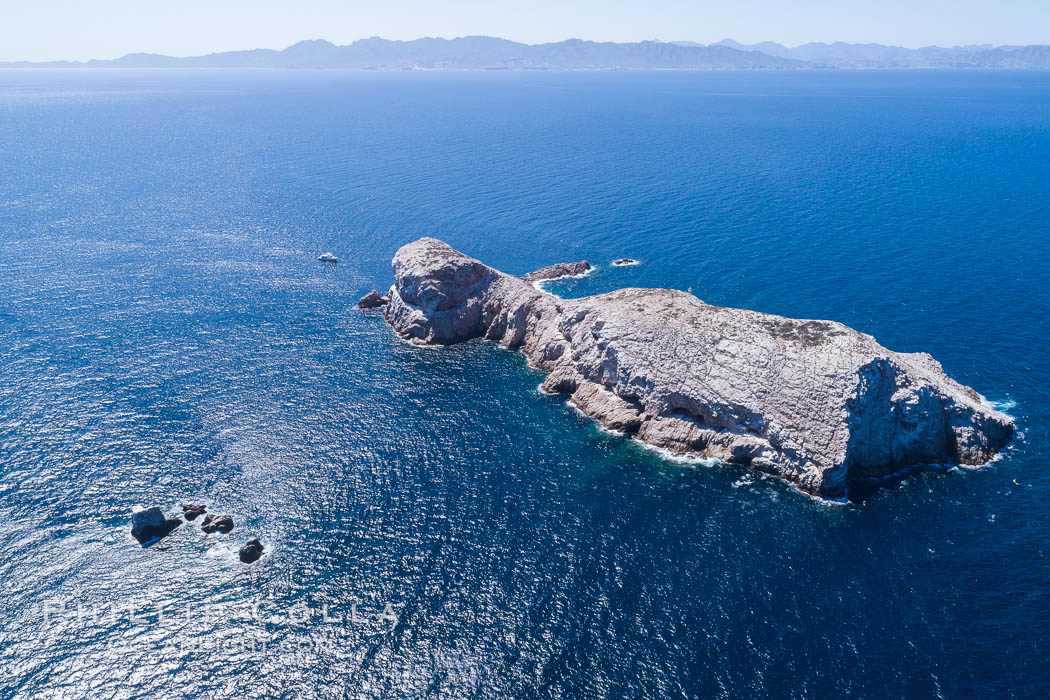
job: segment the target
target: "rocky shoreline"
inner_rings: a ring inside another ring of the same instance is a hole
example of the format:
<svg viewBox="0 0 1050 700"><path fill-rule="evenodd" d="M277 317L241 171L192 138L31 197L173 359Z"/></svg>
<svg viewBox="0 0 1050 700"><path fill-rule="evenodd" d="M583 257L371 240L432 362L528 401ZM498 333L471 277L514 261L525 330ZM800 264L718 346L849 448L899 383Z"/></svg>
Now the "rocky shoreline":
<svg viewBox="0 0 1050 700"><path fill-rule="evenodd" d="M869 336L832 321L794 319L709 305L689 294L675 290L630 288L582 299L561 299L539 291L525 279L497 271L435 239L424 238L402 247L393 258L394 281L381 312L397 334L416 344L447 344L480 337L523 351L534 365L548 373L543 389L567 395L576 407L608 428L632 435L645 443L681 455L719 459L783 477L808 492L830 498L844 497L849 480L880 478L923 464L981 464L1005 447L1013 432L1013 419L984 405L975 391L948 378L937 361L925 353L894 353Z"/></svg>

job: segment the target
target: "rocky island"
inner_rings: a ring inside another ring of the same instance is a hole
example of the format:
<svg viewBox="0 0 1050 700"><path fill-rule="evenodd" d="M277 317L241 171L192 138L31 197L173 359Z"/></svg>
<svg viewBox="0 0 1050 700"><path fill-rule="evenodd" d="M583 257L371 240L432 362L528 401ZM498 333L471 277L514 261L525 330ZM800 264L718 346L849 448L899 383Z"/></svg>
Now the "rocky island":
<svg viewBox="0 0 1050 700"><path fill-rule="evenodd" d="M896 353L881 346L872 337L833 321L798 320L751 311L709 305L692 295L675 290L630 288L586 298L562 299L539 291L524 279L495 270L433 238L422 238L399 249L393 260L394 282L382 314L399 336L416 344L448 344L479 337L522 350L533 364L548 373L543 390L568 395L575 406L605 426L676 454L719 459L783 477L811 494L840 499L853 479L881 478L924 464L980 464L990 459L1010 441L1013 419L986 406L975 391L949 378L935 359L924 353Z"/></svg>

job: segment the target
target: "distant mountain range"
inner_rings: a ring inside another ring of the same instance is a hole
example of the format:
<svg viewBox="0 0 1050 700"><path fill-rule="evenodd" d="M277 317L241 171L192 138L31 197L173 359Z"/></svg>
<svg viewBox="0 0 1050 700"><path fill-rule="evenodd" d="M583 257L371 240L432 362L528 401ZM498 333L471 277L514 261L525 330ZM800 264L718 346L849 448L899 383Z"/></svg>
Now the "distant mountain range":
<svg viewBox="0 0 1050 700"><path fill-rule="evenodd" d="M794 59L810 64L818 64L839 68L970 68L1003 69L1050 68L1050 45L1005 46L977 45L945 47L930 46L915 49L877 44L811 43L791 48L772 42L744 45L729 38L715 44L743 51L757 51L770 56ZM675 42L675 44L693 46L688 42Z"/></svg>
<svg viewBox="0 0 1050 700"><path fill-rule="evenodd" d="M493 37L470 36L451 39L425 38L409 41L392 41L374 37L339 46L324 40L301 41L283 50L261 49L215 53L202 56L179 58L157 54L137 53L110 60L0 63L5 68L329 68L390 70L407 69L732 69L905 68L1050 68L1050 46L974 46L907 48L876 44L812 43L790 48L770 41L746 46L728 38L711 46L685 41L670 42L646 41L635 43L596 42L573 39L561 42L531 45Z"/></svg>

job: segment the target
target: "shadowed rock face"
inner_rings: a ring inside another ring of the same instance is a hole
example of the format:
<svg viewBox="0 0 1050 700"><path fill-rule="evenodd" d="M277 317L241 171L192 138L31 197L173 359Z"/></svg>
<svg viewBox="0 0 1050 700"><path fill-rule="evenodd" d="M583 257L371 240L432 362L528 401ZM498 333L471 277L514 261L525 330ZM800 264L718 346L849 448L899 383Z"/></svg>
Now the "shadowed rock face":
<svg viewBox="0 0 1050 700"><path fill-rule="evenodd" d="M132 536L144 547L148 547L156 541L168 535L183 522L177 518L167 518L159 507L153 507L134 510L132 517Z"/></svg>
<svg viewBox="0 0 1050 700"><path fill-rule="evenodd" d="M264 547L258 539L254 538L244 544L238 552L239 558L243 563L251 563L259 559L262 555L264 551Z"/></svg>
<svg viewBox="0 0 1050 700"><path fill-rule="evenodd" d="M489 267L430 237L402 246L393 259L394 281L383 315L400 336L416 344L448 344L480 336L523 351L534 365L548 372L543 389L570 395L575 406L604 425L671 452L739 463L786 478L810 493L841 498L851 477L884 477L920 464L984 463L1006 444L1013 431L1012 419L981 404L977 392L950 379L931 356L921 353L894 353L867 336L835 322L791 319L745 310L714 307L680 291L632 288L581 299L564 300L540 292L525 281Z"/></svg>

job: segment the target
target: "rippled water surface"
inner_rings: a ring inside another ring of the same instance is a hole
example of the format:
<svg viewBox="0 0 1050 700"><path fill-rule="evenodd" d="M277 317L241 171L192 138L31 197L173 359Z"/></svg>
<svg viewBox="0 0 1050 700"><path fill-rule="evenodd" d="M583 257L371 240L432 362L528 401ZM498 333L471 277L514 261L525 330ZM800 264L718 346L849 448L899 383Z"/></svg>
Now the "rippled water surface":
<svg viewBox="0 0 1050 700"><path fill-rule="evenodd" d="M1045 456L1050 424L1047 263L1050 253L1050 74L997 72L312 73L0 72L0 696L183 697L520 697L1046 696L1048 679L1050 485ZM1012 407L1022 433L1004 458L983 468L915 475L860 504L829 505L737 468L671 463L591 424L536 388L542 378L519 356L479 342L434 351L396 341L380 318L353 308L360 294L390 283L389 261L398 245L431 234L509 273L582 257L599 266L593 276L552 285L560 295L585 294L630 285L686 288L711 303L848 323L896 350L932 352L955 378ZM235 516L233 533L207 536L193 523L146 550L129 537L129 511L137 504L159 504L171 512L189 500ZM262 538L268 554L252 567L237 562L235 550L252 535ZM609 261L628 254L643 263L614 269ZM328 249L341 258L335 267L315 262Z"/></svg>

